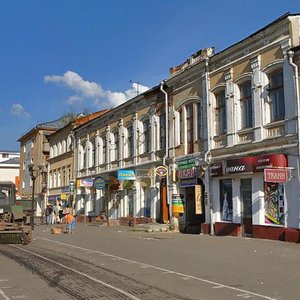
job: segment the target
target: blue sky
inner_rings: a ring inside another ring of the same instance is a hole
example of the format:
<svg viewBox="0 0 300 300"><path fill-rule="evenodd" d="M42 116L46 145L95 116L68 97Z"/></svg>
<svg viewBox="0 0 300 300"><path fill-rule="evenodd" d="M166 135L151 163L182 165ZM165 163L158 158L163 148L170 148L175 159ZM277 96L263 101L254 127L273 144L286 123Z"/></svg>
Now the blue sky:
<svg viewBox="0 0 300 300"><path fill-rule="evenodd" d="M169 77L169 68L183 62L192 54L205 47L213 47L218 52L248 36L287 12L300 13L300 0L292 0L148 0L51 0L47 1L35 0L0 0L0 35L1 39L0 56L0 150L19 150L18 139L37 124L54 120L69 112L77 113L84 110L91 112L117 105L135 95L137 86L134 82L139 82L139 92L156 85L161 81Z"/></svg>

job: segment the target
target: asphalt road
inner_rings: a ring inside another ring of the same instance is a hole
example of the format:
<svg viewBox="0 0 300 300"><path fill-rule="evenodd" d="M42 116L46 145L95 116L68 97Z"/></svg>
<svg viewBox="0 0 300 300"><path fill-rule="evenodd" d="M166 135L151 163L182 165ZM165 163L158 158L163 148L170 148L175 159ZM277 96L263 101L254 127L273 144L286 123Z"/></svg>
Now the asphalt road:
<svg viewBox="0 0 300 300"><path fill-rule="evenodd" d="M172 299L221 300L244 299L282 299L295 300L300 299L300 285L298 280L300 271L300 245L275 241L228 237L214 237L203 235L189 235L177 233L145 233L135 231L128 227L102 227L77 224L74 234L52 235L49 226L35 226L33 242L26 246L18 245L0 245L0 299L67 299Z"/></svg>

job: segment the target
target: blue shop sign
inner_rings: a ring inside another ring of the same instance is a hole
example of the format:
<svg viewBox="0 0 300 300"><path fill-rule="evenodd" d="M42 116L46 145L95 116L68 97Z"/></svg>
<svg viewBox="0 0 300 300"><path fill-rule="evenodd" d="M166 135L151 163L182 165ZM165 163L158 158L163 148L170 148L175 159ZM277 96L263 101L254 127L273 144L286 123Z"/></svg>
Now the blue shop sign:
<svg viewBox="0 0 300 300"><path fill-rule="evenodd" d="M136 176L135 175L134 170L118 170L118 180L136 180Z"/></svg>
<svg viewBox="0 0 300 300"><path fill-rule="evenodd" d="M105 182L103 178L101 177L96 177L94 180L93 184L94 188L98 190L103 189L105 189Z"/></svg>

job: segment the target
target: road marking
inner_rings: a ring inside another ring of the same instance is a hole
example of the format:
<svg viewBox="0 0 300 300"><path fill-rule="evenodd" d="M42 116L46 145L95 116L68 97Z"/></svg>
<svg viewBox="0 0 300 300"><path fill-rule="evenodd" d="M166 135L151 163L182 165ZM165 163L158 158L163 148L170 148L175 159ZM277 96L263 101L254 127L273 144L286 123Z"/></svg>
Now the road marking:
<svg viewBox="0 0 300 300"><path fill-rule="evenodd" d="M0 288L0 297L1 295L3 299L6 300L11 300L11 298L9 298Z"/></svg>
<svg viewBox="0 0 300 300"><path fill-rule="evenodd" d="M95 282L99 283L116 291L134 300L140 300L142 299L138 298L131 294L123 290L106 283L89 275L72 268L64 265L60 263L48 258L33 252L31 252L20 247L15 245L10 245L22 251L38 257L42 259L55 264L59 266L69 270L80 275L85 277ZM5 298L5 300L10 300L9 298Z"/></svg>
<svg viewBox="0 0 300 300"><path fill-rule="evenodd" d="M235 291L240 292L244 294L250 295L269 300L277 300L276 298L270 297L249 291L222 284L191 275L186 274L170 270L153 265L147 264L129 259L124 258L97 250L92 250L78 246L57 241L49 239L42 237L38 238L44 240L48 241L62 245L67 247L71 247L85 251L89 250L107 257L116 258L123 261L128 262L135 264L147 266L153 269L158 270L164 273L174 274L183 277L181 276L185 277L199 281L207 283L217 287L212 287L215 288L224 288Z"/></svg>

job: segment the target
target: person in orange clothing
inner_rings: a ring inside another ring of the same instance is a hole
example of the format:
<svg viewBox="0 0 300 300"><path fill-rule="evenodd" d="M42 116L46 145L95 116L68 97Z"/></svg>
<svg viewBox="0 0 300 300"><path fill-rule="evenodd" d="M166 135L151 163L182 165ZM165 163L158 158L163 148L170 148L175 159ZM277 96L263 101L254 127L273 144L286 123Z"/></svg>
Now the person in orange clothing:
<svg viewBox="0 0 300 300"><path fill-rule="evenodd" d="M65 216L65 218L67 226L67 230L69 233L73 233L75 226L75 218L72 214L68 213Z"/></svg>

